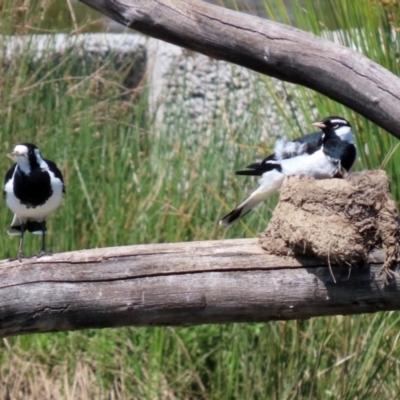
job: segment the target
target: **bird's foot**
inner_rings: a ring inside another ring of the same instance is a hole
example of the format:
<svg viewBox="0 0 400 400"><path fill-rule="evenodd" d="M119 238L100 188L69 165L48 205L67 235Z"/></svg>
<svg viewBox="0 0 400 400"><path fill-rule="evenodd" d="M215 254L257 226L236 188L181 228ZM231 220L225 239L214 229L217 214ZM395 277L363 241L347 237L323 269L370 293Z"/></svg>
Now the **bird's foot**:
<svg viewBox="0 0 400 400"><path fill-rule="evenodd" d="M44 251L46 250L41 250L40 252L35 255L37 256L35 257L40 258L44 256L50 256L54 255L50 252Z"/></svg>
<svg viewBox="0 0 400 400"><path fill-rule="evenodd" d="M7 261L11 262L18 261L22 262L23 257L24 258L26 259L28 257L26 257L22 254L18 254L18 256L17 257L9 258Z"/></svg>

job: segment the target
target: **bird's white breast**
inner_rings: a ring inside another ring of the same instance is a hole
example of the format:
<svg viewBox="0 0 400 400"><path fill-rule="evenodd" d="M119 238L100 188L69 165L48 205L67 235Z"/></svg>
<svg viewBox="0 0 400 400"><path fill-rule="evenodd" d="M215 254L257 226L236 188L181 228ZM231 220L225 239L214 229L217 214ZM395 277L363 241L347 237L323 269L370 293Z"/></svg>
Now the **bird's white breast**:
<svg viewBox="0 0 400 400"><path fill-rule="evenodd" d="M284 160L281 163L282 170L283 174L288 176L293 175L304 175L316 178L317 179L323 179L332 177L336 173L337 167L330 159L328 159L321 149L310 155L307 154Z"/></svg>
<svg viewBox="0 0 400 400"><path fill-rule="evenodd" d="M21 203L19 199L15 196L13 188L14 176L7 182L4 188L6 195L6 202L8 206L18 217L27 218L34 220L42 220L55 211L60 205L62 200L63 184L60 179L56 178L53 172L47 171L50 176L50 182L52 187L53 193L43 205L37 206L34 208L29 208L25 205ZM15 175L16 168L14 172Z"/></svg>

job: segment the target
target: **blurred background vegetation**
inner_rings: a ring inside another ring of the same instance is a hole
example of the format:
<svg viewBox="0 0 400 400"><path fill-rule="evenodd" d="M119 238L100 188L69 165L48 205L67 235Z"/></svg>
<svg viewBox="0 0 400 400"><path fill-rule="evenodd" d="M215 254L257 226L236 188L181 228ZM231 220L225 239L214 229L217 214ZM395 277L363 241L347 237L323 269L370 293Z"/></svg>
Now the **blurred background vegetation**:
<svg viewBox="0 0 400 400"><path fill-rule="evenodd" d="M28 55L7 59L3 56L0 89L1 150L5 156L17 142L29 141L37 144L46 158L55 160L64 174L67 191L62 207L49 220L49 247L55 252L97 247L133 244L246 237L254 237L265 228L276 201L276 197L229 230L218 227L218 220L258 183L234 176L234 171L265 155L272 143L260 143L260 118L250 118L246 124L231 124L236 105L229 103L212 124L211 143L194 145L190 133L193 128L183 109L172 129L167 125L156 125L148 107L146 83L136 90L124 87L124 75L117 71L111 55L94 74L85 74L83 59L67 53L60 60L39 63ZM297 399L301 398L332 399L396 398L400 389L399 315L395 311L362 316L317 318L312 320L179 328L131 328L35 335L7 338L0 343L0 399ZM321 35L338 27L344 43L357 46L364 54L399 76L399 2L387 0L368 0L282 1L269 2L233 2L224 1L225 6L241 8ZM350 110L308 89L299 88L294 96L283 97L275 92L272 81L265 77L265 82L281 113L286 135L295 137L308 131L313 118L309 111L312 104L319 116L342 115L351 121L355 129L360 157L358 169L384 167L392 179L393 196L400 201L398 140ZM0 33L4 35L24 35L61 32L76 34L117 28L98 14L77 2L41 0L2 0L0 4ZM4 204L0 216L3 233L0 237L1 258L14 257L18 242L5 234L12 214ZM27 253L38 251L38 238L29 236L27 240ZM3 174L10 166L10 161L2 156L0 163ZM302 110L304 122L297 120L293 108ZM264 107L265 99L261 95L255 107ZM2 36L0 48L4 49L6 40Z"/></svg>

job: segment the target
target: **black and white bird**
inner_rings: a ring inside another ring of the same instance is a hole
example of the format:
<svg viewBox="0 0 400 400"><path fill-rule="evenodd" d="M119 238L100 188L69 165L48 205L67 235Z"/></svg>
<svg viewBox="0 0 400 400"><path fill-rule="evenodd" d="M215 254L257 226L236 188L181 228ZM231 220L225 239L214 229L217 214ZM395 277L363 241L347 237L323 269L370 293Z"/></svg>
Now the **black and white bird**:
<svg viewBox="0 0 400 400"><path fill-rule="evenodd" d="M229 226L245 215L262 202L278 191L282 184L285 176L302 175L308 176L318 179L323 179L337 177L343 177L353 168L357 155L350 123L342 117L331 116L311 125L321 129L321 131L311 133L291 141L281 139L276 142L275 153L269 156L260 162L249 165L246 170L239 171L235 174L242 175L263 176L259 181L259 188L220 221L220 225Z"/></svg>
<svg viewBox="0 0 400 400"><path fill-rule="evenodd" d="M39 150L34 144L28 143L24 143L16 145L10 155L16 162L5 175L4 196L8 206L14 214L11 225L7 232L10 235L16 235L20 236L20 241L18 255L19 260L24 257L23 250L23 243L24 233L28 231L34 234L42 235L42 246L38 256L46 254L45 238L46 230L46 218L60 206L65 188L62 175L60 171L54 162L42 158Z"/></svg>

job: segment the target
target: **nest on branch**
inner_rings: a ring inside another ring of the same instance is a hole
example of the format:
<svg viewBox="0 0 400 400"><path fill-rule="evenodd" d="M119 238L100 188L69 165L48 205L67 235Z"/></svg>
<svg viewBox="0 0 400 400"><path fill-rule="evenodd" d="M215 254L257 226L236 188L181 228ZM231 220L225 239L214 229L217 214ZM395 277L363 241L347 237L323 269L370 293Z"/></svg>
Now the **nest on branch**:
<svg viewBox="0 0 400 400"><path fill-rule="evenodd" d="M267 229L260 237L261 247L271 253L281 256L316 256L329 264L334 263L351 265L367 261L368 253L375 248L383 248L386 256L382 271L390 272L389 267L400 259L398 210L390 192L390 183L387 175L382 169L349 174L346 179L337 179L315 180L311 178L299 176L287 178L281 188L280 199Z"/></svg>

